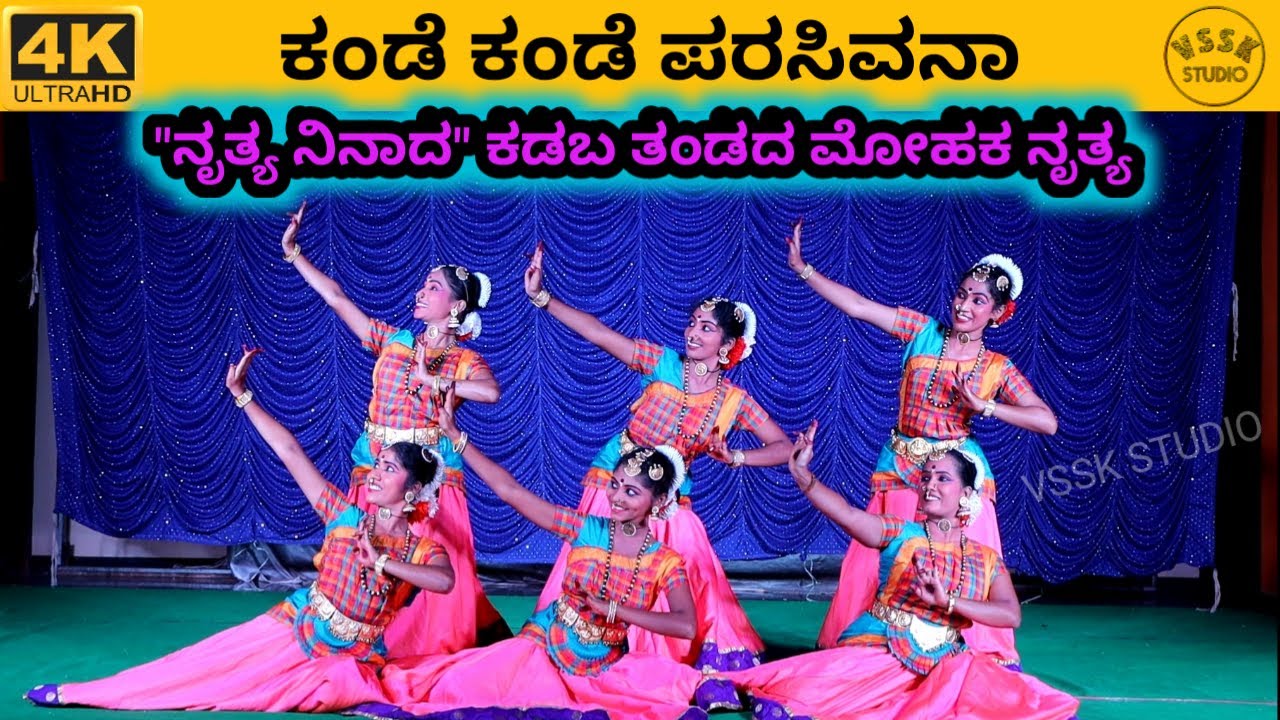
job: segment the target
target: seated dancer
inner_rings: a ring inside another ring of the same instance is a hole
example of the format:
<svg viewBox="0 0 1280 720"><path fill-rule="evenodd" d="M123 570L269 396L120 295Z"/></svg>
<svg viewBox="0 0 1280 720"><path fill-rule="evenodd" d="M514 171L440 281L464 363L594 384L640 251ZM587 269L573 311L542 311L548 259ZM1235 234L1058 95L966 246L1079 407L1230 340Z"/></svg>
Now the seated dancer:
<svg viewBox="0 0 1280 720"><path fill-rule="evenodd" d="M679 452L686 466L703 452L733 468L784 464L790 445L783 431L747 392L727 379L726 372L750 355L755 341L755 314L747 304L717 297L704 300L693 307L684 335L683 352L641 339L628 338L551 295L543 286L543 248L540 243L525 274L525 289L533 304L641 375L642 395L632 404L629 424L600 450L585 477L579 512L606 513L609 507L608 484L621 455L636 445L670 445ZM693 483L687 478L675 501L661 508L656 522L652 523L654 537L683 556L697 611L698 629L692 641L653 633L633 624L628 639L633 650L661 654L704 670L742 668L758 663L764 646L734 594L700 518L691 509L687 498ZM547 607L558 595L568 550L562 552L539 599L539 607ZM753 450L729 449L725 437L733 429L749 430L764 446Z"/></svg>
<svg viewBox="0 0 1280 720"><path fill-rule="evenodd" d="M413 534L408 516L429 504L434 511L438 489L445 479L438 454L417 444L399 443L383 448L367 479L372 515L344 500L343 493L322 476L292 434L256 402L244 382L256 350L247 350L239 362L229 366L225 385L325 522L325 540L317 561L319 575L312 587L300 589L265 614L151 662L96 681L39 686L27 693L27 699L40 706L77 705L130 710L189 709L264 711L333 711L382 697L376 670L387 655L382 633L398 609L404 606L416 586L437 595L453 588L454 576L446 551L437 543Z"/></svg>
<svg viewBox="0 0 1280 720"><path fill-rule="evenodd" d="M976 620L993 627L1015 628L1021 621L1020 605L1006 568L997 552L966 536L966 499L973 498L980 466L954 448L926 463L919 487L923 522L867 513L849 505L840 494L823 485L810 470L817 421L797 439L789 467L800 489L819 510L852 536L854 541L879 550L879 583L874 604L843 631L835 648L813 652L722 675L751 696L755 718L941 720L961 717L971 720L1059 720L1074 716L1079 701L1032 677L1000 666L988 653L969 652L959 631ZM700 703L713 701L700 691Z"/></svg>
<svg viewBox="0 0 1280 720"><path fill-rule="evenodd" d="M441 426L470 467L499 497L534 524L561 537L571 547L559 599L534 614L515 638L448 656L398 659L382 668L383 688L392 705L366 704L353 710L361 716L398 718L447 711L449 718L508 717L494 708L539 708L528 716L544 719L582 717L584 712L603 710L616 719L651 720L706 716L689 705L701 673L665 657L628 651L627 626L639 624L652 632L689 638L695 633L694 607L680 556L654 539L653 517L683 480L682 462L674 449L637 446L624 453L609 478L609 516L586 515L549 503L520 485L507 471L481 453L453 423L447 400L440 416ZM668 595L669 611L651 609L660 590Z"/></svg>
<svg viewBox="0 0 1280 720"><path fill-rule="evenodd" d="M461 461L445 441L441 442L436 418L442 386L453 386L459 403L466 400L495 404L501 396L498 383L481 355L459 343L478 337L482 327L479 310L487 306L491 289L487 276L453 264L433 268L413 298L413 318L424 325L418 334L369 317L349 299L340 286L304 256L297 238L306 206L305 201L291 219L280 241L285 258L375 357L367 421L351 452L353 464L348 500L365 507L365 477L383 447L406 440L436 449L445 460L445 483L438 502L443 511L414 530L444 546L454 564L456 587L442 599L421 595L397 617L385 634L390 656L448 653L511 636L510 629L484 593L478 577L473 536L464 489Z"/></svg>
<svg viewBox="0 0 1280 720"><path fill-rule="evenodd" d="M961 276L951 300L949 325L915 311L880 304L822 275L801 254L801 222L797 222L789 239L788 266L817 293L851 317L872 324L905 343L897 425L882 448L872 478L868 511L912 519L916 510L921 471L926 461L956 447L972 454L981 467L984 479L973 502L985 508L983 519L968 527L969 536L1000 553L1002 549L995 513L995 482L983 450L970 432L974 422L1002 421L1033 432L1055 434L1058 420L1009 357L988 348L986 330L1008 322L1024 285L1021 271L1007 256L987 255ZM853 618L871 606L879 560L878 552L853 541L842 564L839 584L818 639L818 647L832 647ZM995 654L1002 663L1015 665L1019 662L1012 629L989 627L979 619L965 629L965 642L973 649Z"/></svg>

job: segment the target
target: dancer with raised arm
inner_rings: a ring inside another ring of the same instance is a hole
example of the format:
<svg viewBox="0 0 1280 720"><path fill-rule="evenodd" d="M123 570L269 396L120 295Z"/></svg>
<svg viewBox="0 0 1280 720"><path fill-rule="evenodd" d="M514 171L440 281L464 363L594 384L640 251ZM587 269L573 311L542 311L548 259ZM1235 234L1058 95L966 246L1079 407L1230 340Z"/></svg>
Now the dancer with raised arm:
<svg viewBox="0 0 1280 720"><path fill-rule="evenodd" d="M601 513L608 509L607 483L620 457L636 445L670 445L678 451L687 465L704 453L731 467L781 465L790 447L785 434L750 394L727 378L727 372L751 354L756 334L756 316L748 304L710 296L692 307L681 351L620 334L590 315L552 296L543 283L544 249L540 242L524 275L525 289L533 304L641 375L642 395L631 405L631 420L598 453L586 475L579 511ZM700 518L692 510L686 498L692 486L689 479L679 491L679 500L662 508L654 529L655 537L678 552L684 559L698 613L698 630L692 641L659 636L634 626L629 638L633 649L662 654L706 670L749 666L758 662L764 647L733 592ZM541 596L540 608L555 600L566 558L562 553ZM747 430L762 444L758 448L729 448L727 437L732 430Z"/></svg>
<svg viewBox="0 0 1280 720"><path fill-rule="evenodd" d="M612 717L634 720L667 720L706 715L689 703L703 674L668 657L634 652L627 646L628 626L640 626L655 634L692 638L696 629L694 604L679 555L655 539L656 513L673 498L683 478L683 463L674 448L636 446L623 453L609 477L605 492L610 502L604 515L586 514L548 502L521 486L506 470L485 455L453 423L449 410L441 413L441 426L472 469L500 498L535 525L562 538L570 549L558 599L534 613L516 638L449 656L398 660L382 669L383 685L390 705L371 704L354 709L363 716L395 718L449 711L447 717L458 719L516 716L492 708L527 709L518 716L552 720L578 718L593 710L604 710ZM654 605L660 592L666 595L669 609L659 610Z"/></svg>
<svg viewBox="0 0 1280 720"><path fill-rule="evenodd" d="M454 387L457 401L498 402L501 390L491 370L480 354L461 344L479 336L482 328L479 311L487 306L491 291L488 276L457 265L434 267L413 297L413 318L423 325L418 333L371 318L351 301L339 284L310 262L298 241L306 202L293 214L281 240L285 261L291 263L369 352L377 356L372 377L372 393L363 430L352 449L353 470L347 497L358 505L365 505L366 475L382 447L407 440L438 450L446 462L446 481L440 497L441 512L437 518L413 517L419 531L444 546L453 560L457 582L444 601L421 599L405 610L387 631L387 644L393 656L447 653L510 636L509 628L484 593L477 574L474 541L464 489L461 462L446 440L442 441L437 419L443 388Z"/></svg>
<svg viewBox="0 0 1280 720"><path fill-rule="evenodd" d="M960 633L971 623L980 622L990 627L1016 628L1021 620L1021 606L999 553L968 536L961 519L977 494L982 468L962 450L950 449L925 462L918 481L921 521L867 513L848 504L840 494L823 484L810 469L817 427L816 420L797 440L789 467L797 485L814 506L852 536L854 543L875 550L880 559L874 603L839 634L836 646L722 676L751 696L754 717L766 720L793 718L808 720L906 720L962 717L973 720L1063 720L1074 716L1080 702L1029 675L1008 671L989 654L969 652Z"/></svg>
<svg viewBox="0 0 1280 720"><path fill-rule="evenodd" d="M72 705L135 710L190 709L330 712L382 697L376 668L385 661L384 629L418 587L426 597L441 599L454 585L454 575L447 552L440 544L415 534L407 517L422 505L434 505L443 479L443 463L436 452L410 442L384 447L366 477L369 512L348 502L337 488L320 474L293 434L260 405L245 383L256 350L246 350L239 362L229 366L225 383L233 398L280 460L325 524L325 542L317 558L318 578L311 587L298 590L265 614L154 661L97 681L39 686L26 695L38 706Z"/></svg>
<svg viewBox="0 0 1280 720"><path fill-rule="evenodd" d="M981 259L961 276L952 296L949 325L911 309L880 304L818 272L802 255L801 222L797 222L788 241L788 264L808 286L849 316L870 323L906 343L899 397L898 422L882 449L872 478L869 511L913 519L919 499L918 491L925 463L957 448L975 456L985 479L964 508L968 536L1001 553L1001 544L995 516L995 484L985 455L969 430L975 422L1006 422L1033 432L1052 434L1058 429L1056 417L1009 358L987 347L986 331L1010 320L1024 285L1021 270L1007 257L992 254ZM871 607L880 554L854 541L843 561L839 584L819 637L818 647L832 647L855 616ZM978 620L965 630L965 640L973 649L995 653L1006 665L1019 663L1011 628L990 628Z"/></svg>

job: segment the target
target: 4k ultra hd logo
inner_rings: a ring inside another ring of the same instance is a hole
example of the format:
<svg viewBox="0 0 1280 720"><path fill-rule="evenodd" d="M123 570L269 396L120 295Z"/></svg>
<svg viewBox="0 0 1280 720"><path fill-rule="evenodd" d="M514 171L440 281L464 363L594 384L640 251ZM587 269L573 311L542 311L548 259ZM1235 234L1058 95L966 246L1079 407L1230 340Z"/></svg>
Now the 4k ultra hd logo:
<svg viewBox="0 0 1280 720"><path fill-rule="evenodd" d="M79 6L75 7L8 7L4 9L0 39L3 43L0 63L0 105L12 110L120 110L129 107L139 83L142 32L141 9L133 6Z"/></svg>
<svg viewBox="0 0 1280 720"><path fill-rule="evenodd" d="M1191 12L1176 24L1166 41L1165 64L1170 79L1181 94L1197 104L1214 107L1228 105L1246 96L1259 81L1265 62L1265 50L1260 33L1250 20L1237 11L1224 7L1207 7Z"/></svg>

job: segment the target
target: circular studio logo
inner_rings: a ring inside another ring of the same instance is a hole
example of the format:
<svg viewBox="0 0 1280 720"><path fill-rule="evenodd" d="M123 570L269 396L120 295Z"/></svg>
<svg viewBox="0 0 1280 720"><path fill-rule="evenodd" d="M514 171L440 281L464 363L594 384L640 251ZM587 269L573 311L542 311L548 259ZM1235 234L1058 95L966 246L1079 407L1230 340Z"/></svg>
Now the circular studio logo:
<svg viewBox="0 0 1280 720"><path fill-rule="evenodd" d="M1165 65L1170 80L1179 92L1193 102L1207 106L1225 106L1242 99L1255 87L1262 73L1265 57L1261 34L1253 23L1241 13L1226 7L1217 6L1198 9L1185 16L1174 26L1166 42Z"/></svg>

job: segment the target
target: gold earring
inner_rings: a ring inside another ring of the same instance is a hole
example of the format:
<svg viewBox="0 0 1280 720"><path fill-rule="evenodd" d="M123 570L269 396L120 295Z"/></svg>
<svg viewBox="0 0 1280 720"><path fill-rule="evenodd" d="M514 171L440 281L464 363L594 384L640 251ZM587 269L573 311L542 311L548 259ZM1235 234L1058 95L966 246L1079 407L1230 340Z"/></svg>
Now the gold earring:
<svg viewBox="0 0 1280 720"><path fill-rule="evenodd" d="M458 308L454 307L450 309L450 318L447 325L451 328L455 328L459 327L461 323L458 318L459 313Z"/></svg>
<svg viewBox="0 0 1280 720"><path fill-rule="evenodd" d="M721 346L719 350L718 357L718 362L722 365L728 365L729 363L728 355L730 350L725 346Z"/></svg>

